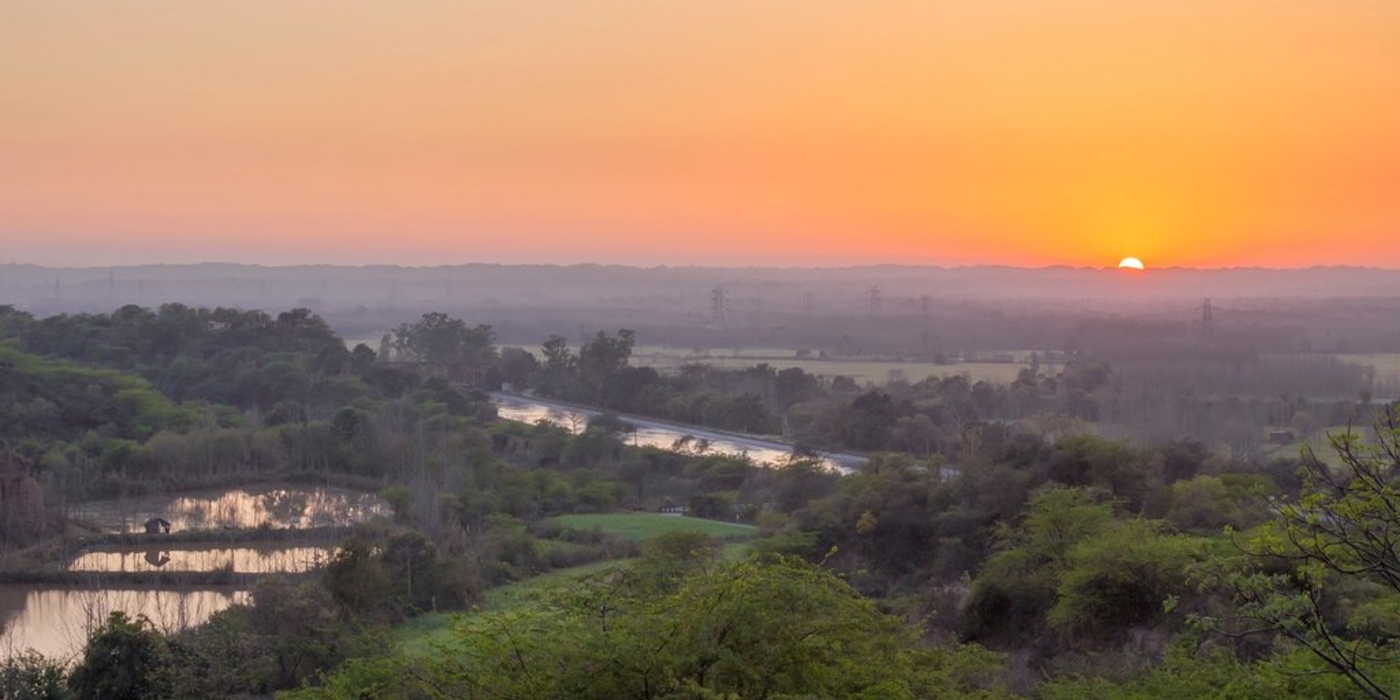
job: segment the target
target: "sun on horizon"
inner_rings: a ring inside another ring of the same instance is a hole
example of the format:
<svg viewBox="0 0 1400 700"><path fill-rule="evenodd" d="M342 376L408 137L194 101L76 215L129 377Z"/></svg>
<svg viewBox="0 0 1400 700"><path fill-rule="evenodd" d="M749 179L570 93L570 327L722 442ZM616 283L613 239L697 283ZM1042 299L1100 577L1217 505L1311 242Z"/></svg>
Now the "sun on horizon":
<svg viewBox="0 0 1400 700"><path fill-rule="evenodd" d="M673 2L445 2L441 0L314 2L146 2L6 0L0 11L0 261L63 265L225 260L276 265L307 263L438 265L445 261L731 265L972 264L1103 266L1126 248L1151 257L1157 270L1193 266L1400 265L1400 198L1394 195L1400 151L1400 1L1243 0L1215 2L882 2L880 12L833 0Z"/></svg>
<svg viewBox="0 0 1400 700"><path fill-rule="evenodd" d="M1141 260L1135 257L1126 257L1121 260L1117 267L1121 270L1130 270L1141 271L1145 270L1145 266Z"/></svg>

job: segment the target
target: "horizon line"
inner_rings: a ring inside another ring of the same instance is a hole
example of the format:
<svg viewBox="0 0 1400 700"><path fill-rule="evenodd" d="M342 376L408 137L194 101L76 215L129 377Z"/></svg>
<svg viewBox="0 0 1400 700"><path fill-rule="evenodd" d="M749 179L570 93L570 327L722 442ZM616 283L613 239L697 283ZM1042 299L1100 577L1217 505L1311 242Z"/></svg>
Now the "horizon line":
<svg viewBox="0 0 1400 700"><path fill-rule="evenodd" d="M354 263L306 262L282 263L241 262L209 260L197 262L156 262L58 265L24 262L0 262L0 267L25 267L49 270L110 270L161 267L233 267L281 270L301 268L432 270L473 267L518 268L619 268L641 270L852 270L881 269L942 270L947 271L989 269L1029 271L1049 271L1056 270L1102 272L1118 272L1122 269L1115 265L1096 266L1067 264L1027 265L988 262L953 264L887 262L855 264L696 264L680 265L585 261L568 263L548 262L500 262L480 261L440 264ZM1400 272L1400 268L1358 264L1327 264L1304 266L1241 265L1206 267L1180 265L1166 266L1147 266L1145 270L1130 272L1149 275L1158 272L1244 272L1248 271L1291 272L1333 270Z"/></svg>

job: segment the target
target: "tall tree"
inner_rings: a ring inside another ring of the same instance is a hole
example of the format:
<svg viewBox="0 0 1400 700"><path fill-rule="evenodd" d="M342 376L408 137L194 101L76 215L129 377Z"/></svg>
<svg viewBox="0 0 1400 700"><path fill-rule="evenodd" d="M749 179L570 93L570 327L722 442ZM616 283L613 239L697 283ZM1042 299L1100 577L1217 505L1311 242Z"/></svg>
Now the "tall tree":
<svg viewBox="0 0 1400 700"><path fill-rule="evenodd" d="M463 321L439 312L431 312L423 315L417 322L401 324L394 332L394 351L397 358L416 360L434 364L488 364L496 358L493 345L494 331L490 325L467 326Z"/></svg>
<svg viewBox="0 0 1400 700"><path fill-rule="evenodd" d="M1340 464L1334 467L1305 451L1303 491L1297 501L1275 503L1276 518L1247 542L1243 559L1216 563L1204 579L1207 584L1220 584L1232 594L1236 605L1233 616L1207 620L1213 628L1230 634L1270 631L1313 653L1328 671L1342 675L1370 699L1387 700L1400 692L1400 629L1389 622L1400 608L1400 412L1390 409L1377 425L1375 442L1368 443L1352 430L1331 437L1331 444Z"/></svg>

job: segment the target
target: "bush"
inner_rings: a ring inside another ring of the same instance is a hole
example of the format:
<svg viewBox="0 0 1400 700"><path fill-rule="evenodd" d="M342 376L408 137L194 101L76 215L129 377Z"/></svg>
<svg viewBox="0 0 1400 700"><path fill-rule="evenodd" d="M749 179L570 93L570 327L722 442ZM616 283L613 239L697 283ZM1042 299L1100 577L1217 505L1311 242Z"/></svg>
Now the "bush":
<svg viewBox="0 0 1400 700"><path fill-rule="evenodd" d="M0 696L9 700L68 700L74 697L66 685L66 668L62 663L48 658L31 649L0 662Z"/></svg>

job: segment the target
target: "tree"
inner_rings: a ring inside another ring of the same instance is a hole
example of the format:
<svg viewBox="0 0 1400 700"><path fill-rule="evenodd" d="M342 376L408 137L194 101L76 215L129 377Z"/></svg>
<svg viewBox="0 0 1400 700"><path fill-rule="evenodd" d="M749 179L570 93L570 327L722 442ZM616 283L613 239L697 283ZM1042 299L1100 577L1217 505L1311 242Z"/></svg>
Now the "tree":
<svg viewBox="0 0 1400 700"><path fill-rule="evenodd" d="M869 391L855 398L852 402L845 421L846 441L850 446L864 450L877 450L887 448L891 432L899 415L897 408L889 395L875 391Z"/></svg>
<svg viewBox="0 0 1400 700"><path fill-rule="evenodd" d="M502 381L510 384L517 389L524 387L529 380L531 375L538 370L539 364L533 354L521 348L502 348L497 364Z"/></svg>
<svg viewBox="0 0 1400 700"><path fill-rule="evenodd" d="M9 700L67 700L73 697L65 683L66 669L63 663L45 657L31 649L23 653L12 656L0 663L0 696Z"/></svg>
<svg viewBox="0 0 1400 700"><path fill-rule="evenodd" d="M370 544L361 538L353 538L344 542L325 568L325 586L341 609L352 615L369 615L386 602L392 585L387 571L376 557Z"/></svg>
<svg viewBox="0 0 1400 700"><path fill-rule="evenodd" d="M933 451L940 436L940 430L926 414L920 413L913 416L904 416L897 420L892 436L894 443L902 449L924 456L930 455Z"/></svg>
<svg viewBox="0 0 1400 700"><path fill-rule="evenodd" d="M416 323L400 325L394 332L394 354L396 358L417 360L433 364L449 364L460 363L485 365L495 361L495 351L493 347L494 331L490 325L480 325L470 328L462 321L438 312L425 313Z"/></svg>
<svg viewBox="0 0 1400 700"><path fill-rule="evenodd" d="M544 369L548 372L566 372L572 370L575 363L575 359L568 347L566 338L556 335L552 335L542 344L542 352L545 357Z"/></svg>
<svg viewBox="0 0 1400 700"><path fill-rule="evenodd" d="M249 620L257 634L270 664L268 682L272 688L285 688L294 686L317 673L340 663L348 651L347 631L338 623L337 606L330 592L314 582L295 583L282 577L272 577L259 582L253 589Z"/></svg>
<svg viewBox="0 0 1400 700"><path fill-rule="evenodd" d="M1376 424L1374 443L1368 444L1353 430L1328 437L1340 464L1335 469L1305 449L1302 492L1296 500L1275 503L1276 517L1245 543L1241 559L1216 561L1202 573L1205 586L1222 586L1234 598L1233 614L1203 620L1210 629L1234 635L1268 631L1310 651L1330 672L1342 675L1370 699L1391 699L1400 688L1400 653L1394 647L1400 633L1393 621L1400 606L1400 409L1390 409Z"/></svg>
<svg viewBox="0 0 1400 700"><path fill-rule="evenodd" d="M299 700L358 698L369 688L375 698L528 698L541 700L635 698L639 700L814 697L857 698L967 697L997 667L993 657L974 648L940 650L921 648L913 631L820 567L790 558L755 559L715 567L705 566L692 538L676 538L662 557L694 557L695 567L680 566L671 582L651 571L615 571L575 583L538 606L516 611L475 615L460 619L449 641L429 660L362 661L326 679L326 685L287 696ZM662 570L677 563L668 558Z"/></svg>
<svg viewBox="0 0 1400 700"><path fill-rule="evenodd" d="M72 673L69 683L79 700L146 700L167 697L171 680L170 655L164 639L145 616L131 618L121 611L114 611L88 641L82 660Z"/></svg>
<svg viewBox="0 0 1400 700"><path fill-rule="evenodd" d="M610 408L604 402L607 384L627 366L635 341L634 331L627 329L620 329L614 337L599 330L593 339L579 349L577 364L580 379L590 392L590 399L596 403L601 403Z"/></svg>
<svg viewBox="0 0 1400 700"><path fill-rule="evenodd" d="M975 637L1035 633L1043 624L1074 636L1103 637L1129 627L1157 622L1164 614L1164 602L1186 589L1186 574L1196 543L1187 537L1167 533L1161 521L1117 518L1113 503L1101 501L1092 489L1056 487L1045 488L1032 496L1024 521L1016 528L1004 528L1000 534L1001 548L988 559L974 584L965 612L968 632Z"/></svg>

